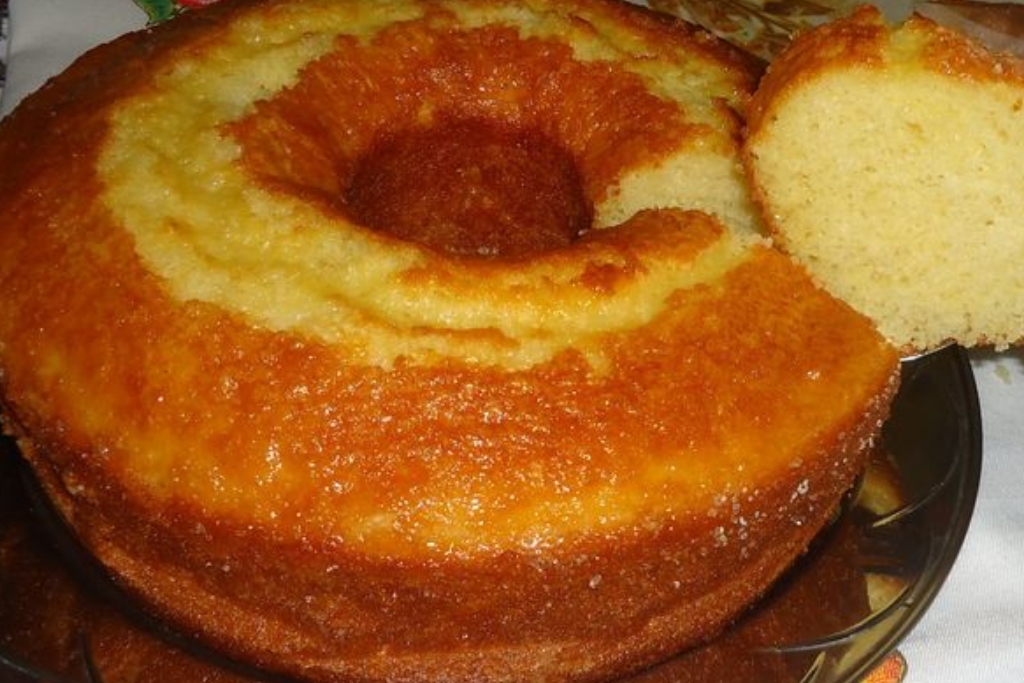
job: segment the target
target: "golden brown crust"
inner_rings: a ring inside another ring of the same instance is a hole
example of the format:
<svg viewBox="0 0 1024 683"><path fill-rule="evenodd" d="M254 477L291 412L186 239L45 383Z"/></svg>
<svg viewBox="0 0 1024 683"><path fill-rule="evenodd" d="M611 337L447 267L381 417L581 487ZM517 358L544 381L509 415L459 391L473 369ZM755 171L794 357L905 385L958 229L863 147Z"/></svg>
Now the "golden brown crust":
<svg viewBox="0 0 1024 683"><path fill-rule="evenodd" d="M703 262L694 282L677 285L641 324L581 334L539 361L509 366L435 355L398 354L391 364L366 363L347 340L334 342L306 328L274 329L209 300L182 300L139 253L140 236L119 222L108 200L112 176L96 171L126 101L157 89L150 72L171 73L183 54L201 54L220 38L222 22L288 10L287 2L234 2L94 51L16 112L0 129L0 158L30 157L0 183L0 277L5 293L0 315L0 379L7 423L55 502L89 547L151 608L225 649L270 668L326 680L505 680L527 676L588 680L628 670L715 634L776 578L826 522L860 470L895 387L896 358L865 320L820 291L784 257L761 246L745 245L703 212L652 210L536 258L487 261L429 255L403 274L402 287L450 289L467 301L498 280L546 269L550 278L584 263L568 287L597 309L668 264L683 274ZM729 51L689 30L613 4L582 3L571 6L622 26L624 38L658 49L711 55L740 102L749 74L738 71ZM497 328L439 331L462 342L514 350L516 340ZM264 146L251 145L239 162L251 173ZM40 139L37 121L52 119L59 126ZM643 167L643 160L613 158L610 166ZM730 121L718 142L730 155ZM397 251L408 247L391 238L373 238ZM561 57L564 69L592 68Z"/></svg>
<svg viewBox="0 0 1024 683"><path fill-rule="evenodd" d="M746 109L746 128L749 135L754 135L772 115L772 108L785 98L785 92L799 87L805 79L811 78L825 66L835 64L873 66L881 63L880 50L887 36L886 26L876 7L864 6L855 11L850 20L833 22L797 35L789 47L769 65Z"/></svg>
<svg viewBox="0 0 1024 683"><path fill-rule="evenodd" d="M494 667L495 681L513 665L517 672L535 664L570 678L588 669L594 677L619 670L640 650L648 661L715 633L731 619L736 605L746 605L794 558L830 516L835 502L861 469L863 448L884 418L889 393L877 397L872 410L817 437L804 457L808 467L776 467L764 473L752 461L734 478L736 491L719 509L684 511L654 529L633 528L614 532L610 545L602 535L579 539L542 553L513 549L466 558L428 555L400 561L362 557L332 545L297 502L289 511L294 517L272 528L250 531L226 518L212 518L191 506L163 507L119 487L109 467L74 453L36 461L52 494L85 538L136 592L172 602L159 608L191 628L212 633L222 647L275 668L325 677L354 674L414 679L435 656L438 675L465 667L469 681L485 667ZM750 268L724 299L735 308L721 313L722 299L702 303L703 316L730 331L722 337L675 329L682 346L704 348L697 358L676 354L676 363L714 363L699 374L729 373L742 388L740 365L756 375L759 394L789 359L784 348L772 353L733 326L764 319L743 310L763 297L776 300L796 284L759 265ZM786 419L775 390L757 398L742 390L735 396L717 398L742 406L731 420L717 423L722 430ZM714 420L709 416L669 416L689 406L615 395L619 410L645 412L672 431ZM821 353L807 358L807 371L831 374L823 360L845 358L843 340L828 331L836 321L817 318L822 310L813 306L799 325L821 324ZM624 425L608 415L593 436L589 425L554 423L551 429L580 430L586 439L603 439ZM635 462L623 448L620 463L606 465L604 476L626 478ZM820 395L799 389L808 401L828 404L836 388L829 384ZM461 643L462 655L442 654L453 640ZM202 391L183 378L182 392ZM87 496L67 497L68 485ZM61 461L59 478L48 468ZM514 476L507 486L520 492ZM609 662L592 661L595 652ZM555 662L537 656L545 651Z"/></svg>
<svg viewBox="0 0 1024 683"><path fill-rule="evenodd" d="M786 92L799 88L809 80L817 77L823 70L844 69L854 66L876 69L884 68L889 61L891 28L876 6L865 5L858 8L850 17L808 30L795 37L793 43L771 64L750 101L746 113L746 128L754 136L786 98ZM980 81L1002 81L1024 83L1024 63L1016 56L993 54L960 32L940 26L930 19L913 14L904 25L906 32L918 35L924 42L923 66L942 74Z"/></svg>
<svg viewBox="0 0 1024 683"><path fill-rule="evenodd" d="M47 662L46 671L74 679L84 655L93 663L97 678L105 683L151 683L238 682L249 679L190 643L174 639L169 643L122 609L123 602L79 580L53 551L53 539L41 536L14 471L5 451L0 456L0 582L20 589L0 594L0 636L6 648L32 663ZM757 651L766 644L837 631L869 615L864 577L857 563L858 534L846 524L830 532L812 556L800 562L799 575L720 638L639 675L636 681L705 681L709 670L734 683L785 679L784 670L797 677L809 670L815 654L778 661Z"/></svg>

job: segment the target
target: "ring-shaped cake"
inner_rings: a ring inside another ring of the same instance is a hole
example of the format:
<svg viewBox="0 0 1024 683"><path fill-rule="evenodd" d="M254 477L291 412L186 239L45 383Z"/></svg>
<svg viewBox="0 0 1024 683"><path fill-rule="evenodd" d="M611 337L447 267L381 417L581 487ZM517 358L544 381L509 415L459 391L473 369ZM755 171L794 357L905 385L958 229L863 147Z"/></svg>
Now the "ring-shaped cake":
<svg viewBox="0 0 1024 683"><path fill-rule="evenodd" d="M631 671L716 634L771 585L826 524L861 470L896 386L897 357L868 321L814 286L802 269L761 241L738 164L738 113L758 74L741 56L686 25L615 2L395 1L381 3L257 0L227 2L99 47L30 98L0 126L0 164L19 160L0 180L0 375L5 421L55 504L85 544L128 591L178 627L259 666L317 680L591 680Z"/></svg>

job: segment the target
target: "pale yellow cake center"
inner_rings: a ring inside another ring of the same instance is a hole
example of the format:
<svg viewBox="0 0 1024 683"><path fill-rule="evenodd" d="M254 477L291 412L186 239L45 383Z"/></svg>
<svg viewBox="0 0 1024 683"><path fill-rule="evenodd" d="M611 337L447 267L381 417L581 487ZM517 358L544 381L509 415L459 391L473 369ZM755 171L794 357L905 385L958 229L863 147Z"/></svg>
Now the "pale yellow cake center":
<svg viewBox="0 0 1024 683"><path fill-rule="evenodd" d="M344 130L360 120L333 121L338 149L315 161L318 137L266 135L303 149L281 148L272 173L255 178L245 162L244 146L228 131L264 104L315 77L315 66L370 48L387 31L345 5L302 5L302 11L289 7L251 27L246 19L235 23L219 41L154 78L155 86L125 102L116 112L99 167L107 189L106 203L134 238L139 255L178 300L208 301L273 331L290 331L344 348L359 362L391 367L398 359L426 363L454 357L470 362L514 368L529 368L571 348L600 369L603 360L599 335L635 329L662 313L672 292L716 279L743 259L753 232L741 181L723 113L698 65L681 68L679 82L668 82L646 59L628 55L593 27L570 26L552 15L532 20L519 29L486 29L511 8L456 18L443 13L411 21L409 30L428 39L445 22L464 22L464 41L490 41L498 49L553 51L556 41L544 37L565 34L573 44L561 62L569 68L608 72L634 99L670 122L636 121L617 133L611 153L595 143L575 154L597 171L582 180L589 204L566 246L545 249L536 259L487 264L426 248L420 240L392 239L380 225L362 225L321 199L348 160ZM600 238L577 244L578 233L612 229L646 209L688 208L714 213L737 229L738 240L722 239L696 256L667 220L664 234L646 245L608 244ZM535 112L536 83L514 89L518 73L496 59L468 75L487 92L468 104L472 114L518 126ZM650 162L620 160L623 154L644 155L653 122L678 135L677 150L650 149ZM612 92L577 97L601 97L602 116L632 100ZM593 286L593 272L624 272L613 288ZM299 159L324 166L316 181L293 170ZM414 114L420 122L439 115L429 103L418 102ZM552 110L550 118L572 126L574 116ZM373 86L374 73L352 75L355 66L344 72ZM344 116L364 116L355 105ZM389 100L416 95L396 93ZM293 175L301 185L287 186Z"/></svg>

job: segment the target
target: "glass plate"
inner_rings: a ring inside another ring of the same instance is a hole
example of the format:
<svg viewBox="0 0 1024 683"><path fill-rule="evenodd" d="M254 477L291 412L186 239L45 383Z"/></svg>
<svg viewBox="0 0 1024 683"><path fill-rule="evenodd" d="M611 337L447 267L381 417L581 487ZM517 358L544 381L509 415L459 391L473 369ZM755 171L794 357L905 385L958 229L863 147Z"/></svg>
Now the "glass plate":
<svg viewBox="0 0 1024 683"><path fill-rule="evenodd" d="M766 598L713 643L686 652L629 680L636 683L741 683L855 683L886 656L919 620L944 582L967 532L981 471L981 421L973 375L965 352L956 346L903 363L903 383L871 466L837 520ZM65 683L229 683L285 680L228 660L146 615L128 600L79 546L46 504L13 445L5 439L0 450L0 679L14 683L40 682Z"/></svg>

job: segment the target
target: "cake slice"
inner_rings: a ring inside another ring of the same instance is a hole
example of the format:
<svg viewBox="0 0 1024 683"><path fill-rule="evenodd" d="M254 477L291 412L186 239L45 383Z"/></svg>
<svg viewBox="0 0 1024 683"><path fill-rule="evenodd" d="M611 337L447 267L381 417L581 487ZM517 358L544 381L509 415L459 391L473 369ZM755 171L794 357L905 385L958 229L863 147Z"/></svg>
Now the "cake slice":
<svg viewBox="0 0 1024 683"><path fill-rule="evenodd" d="M917 15L897 27L889 26L875 8L865 7L846 18L800 35L771 67L750 105L744 153L749 175L775 242L805 265L820 284L873 319L883 334L905 352L926 351L950 341L1001 348L1021 341L1024 330L1024 62L1010 56L994 54L960 34Z"/></svg>

